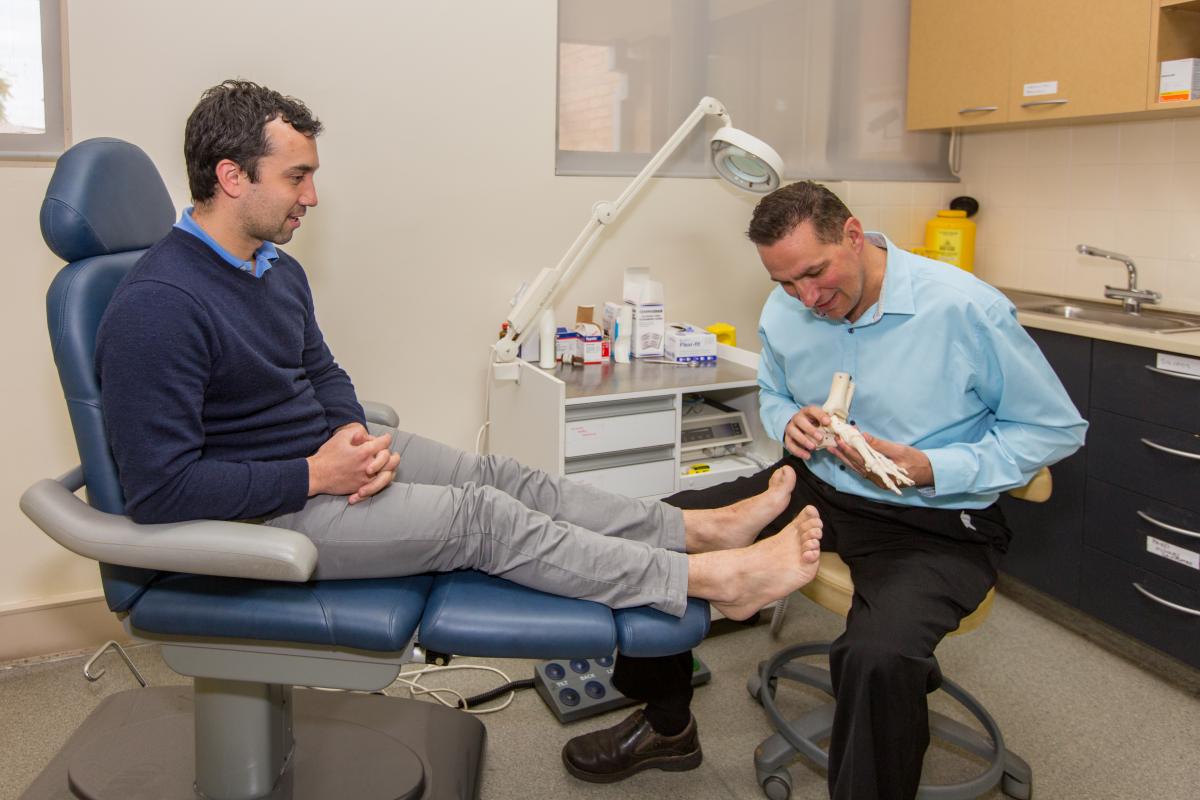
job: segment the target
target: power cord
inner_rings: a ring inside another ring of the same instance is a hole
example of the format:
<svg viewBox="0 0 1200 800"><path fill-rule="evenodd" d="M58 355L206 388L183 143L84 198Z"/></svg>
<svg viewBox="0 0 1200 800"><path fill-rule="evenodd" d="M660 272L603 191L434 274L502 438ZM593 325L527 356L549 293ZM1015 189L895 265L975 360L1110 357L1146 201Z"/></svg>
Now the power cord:
<svg viewBox="0 0 1200 800"><path fill-rule="evenodd" d="M401 672L395 681L409 688L410 696L414 698L424 695L429 695L437 702L447 707L460 709L466 713L479 715L501 711L511 705L517 690L534 687L534 680L512 681L504 672L496 668L484 665L466 664L456 664L443 666L431 665L407 672ZM453 670L480 670L495 673L505 681L503 685L478 695L467 697L456 690L446 687L438 688L422 686L419 681L427 674ZM486 709L476 709L474 706L494 699L507 692L511 694L502 705ZM443 699L442 694L453 695L457 700L453 703Z"/></svg>

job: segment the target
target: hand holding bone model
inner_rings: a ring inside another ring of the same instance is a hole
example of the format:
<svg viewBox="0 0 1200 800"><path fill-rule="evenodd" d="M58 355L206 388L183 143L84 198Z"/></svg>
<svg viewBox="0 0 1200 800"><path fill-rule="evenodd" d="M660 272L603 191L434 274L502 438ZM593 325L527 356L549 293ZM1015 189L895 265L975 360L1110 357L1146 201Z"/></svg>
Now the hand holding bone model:
<svg viewBox="0 0 1200 800"><path fill-rule="evenodd" d="M828 398L822 407L830 417L829 434L820 446L827 448L836 446L835 436L851 447L861 458L864 475L897 495L902 494L898 485L907 487L917 485L907 470L871 445L864 434L847 422L854 389L853 381L848 373L838 372L834 374Z"/></svg>

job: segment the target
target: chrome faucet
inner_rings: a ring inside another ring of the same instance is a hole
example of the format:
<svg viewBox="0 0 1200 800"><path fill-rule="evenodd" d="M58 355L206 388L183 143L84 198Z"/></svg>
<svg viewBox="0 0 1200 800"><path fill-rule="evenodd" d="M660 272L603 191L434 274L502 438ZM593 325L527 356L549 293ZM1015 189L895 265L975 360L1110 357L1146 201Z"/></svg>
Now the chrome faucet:
<svg viewBox="0 0 1200 800"><path fill-rule="evenodd" d="M1157 304L1161 299L1161 294L1151 290L1140 290L1137 286L1137 272L1135 264L1129 256L1109 251L1083 244L1079 244L1076 249L1080 254L1110 259L1122 262L1126 267L1128 274L1128 287L1124 289L1106 285L1104 295L1107 299L1118 299L1123 301L1123 308L1126 313L1139 314L1141 303Z"/></svg>

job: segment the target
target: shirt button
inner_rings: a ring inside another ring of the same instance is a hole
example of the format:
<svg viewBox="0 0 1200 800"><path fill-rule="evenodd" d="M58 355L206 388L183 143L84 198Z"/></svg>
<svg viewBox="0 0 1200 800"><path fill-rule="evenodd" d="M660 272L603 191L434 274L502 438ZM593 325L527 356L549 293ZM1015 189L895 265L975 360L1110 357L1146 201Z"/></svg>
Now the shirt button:
<svg viewBox="0 0 1200 800"><path fill-rule="evenodd" d="M839 470L844 472L846 468L845 467L844 465L839 465Z"/></svg>
<svg viewBox="0 0 1200 800"><path fill-rule="evenodd" d="M854 329L853 328L849 328L848 331L849 334L853 334L854 333Z"/></svg>

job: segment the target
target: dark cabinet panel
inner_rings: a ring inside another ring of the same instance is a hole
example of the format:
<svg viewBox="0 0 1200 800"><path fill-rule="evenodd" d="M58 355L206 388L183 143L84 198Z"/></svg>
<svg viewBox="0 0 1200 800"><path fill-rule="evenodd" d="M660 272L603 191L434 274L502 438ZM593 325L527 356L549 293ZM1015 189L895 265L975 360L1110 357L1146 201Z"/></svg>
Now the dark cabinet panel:
<svg viewBox="0 0 1200 800"><path fill-rule="evenodd" d="M1188 510L1200 512L1200 436L1137 419L1093 409L1090 421L1087 467L1088 475Z"/></svg>
<svg viewBox="0 0 1200 800"><path fill-rule="evenodd" d="M1054 491L1046 503L1030 503L1002 495L1000 502L1013 533L1013 539L1002 569L1022 581L1073 606L1079 605L1079 581L1086 473L1086 455L1082 451L1051 467ZM1039 346L1082 415L1087 417L1091 365L1092 339L1030 328L1029 334Z"/></svg>
<svg viewBox="0 0 1200 800"><path fill-rule="evenodd" d="M1091 398L1092 407L1190 432L1200 432L1200 378L1156 371L1157 351L1110 342L1096 341L1094 345L1094 363Z"/></svg>
<svg viewBox="0 0 1200 800"><path fill-rule="evenodd" d="M1200 515L1089 477L1086 499L1084 543L1140 568L1152 572L1190 589L1200 589Z"/></svg>
<svg viewBox="0 0 1200 800"><path fill-rule="evenodd" d="M1091 547L1084 547L1082 568L1081 605L1082 610L1150 645L1170 654L1194 666L1200 666L1200 591L1189 589Z"/></svg>

